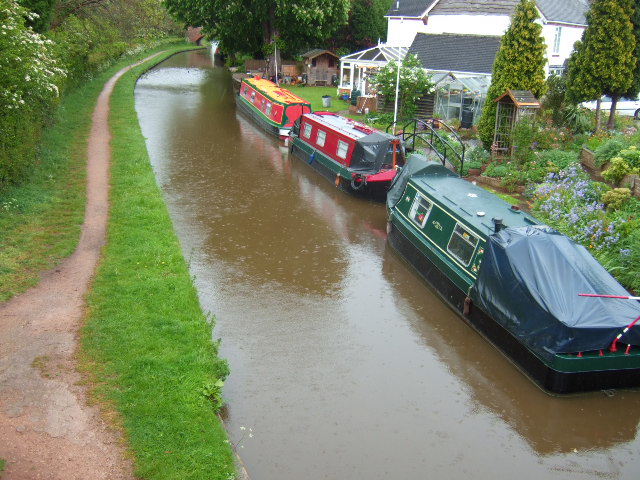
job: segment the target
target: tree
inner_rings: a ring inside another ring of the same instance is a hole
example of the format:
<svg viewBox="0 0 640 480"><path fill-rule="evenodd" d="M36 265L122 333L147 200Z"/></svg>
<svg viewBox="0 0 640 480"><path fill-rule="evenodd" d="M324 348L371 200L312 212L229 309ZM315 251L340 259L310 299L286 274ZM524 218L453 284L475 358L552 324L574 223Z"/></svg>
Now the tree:
<svg viewBox="0 0 640 480"><path fill-rule="evenodd" d="M636 41L635 55L636 61L636 66L631 88L624 96L631 99L636 99L640 91L640 0L635 0L633 7L635 8L631 18L633 24L635 41Z"/></svg>
<svg viewBox="0 0 640 480"><path fill-rule="evenodd" d="M349 0L170 0L164 0L165 6L174 17L187 25L202 26L206 33L220 41L222 50L228 53L253 53L263 50L272 58L274 43L279 46L278 53L285 49L291 52L305 47L313 42L325 40L348 21Z"/></svg>
<svg viewBox="0 0 640 480"><path fill-rule="evenodd" d="M545 81L546 47L542 34L542 26L536 22L538 14L535 2L531 0L522 0L516 8L510 27L505 33L493 67L492 82L488 91L486 101L478 127L479 134L485 148L490 148L493 141L497 108L496 99L509 89L529 90L538 97L545 93L547 87Z"/></svg>
<svg viewBox="0 0 640 480"><path fill-rule="evenodd" d="M631 19L634 9L631 0L594 0L587 15L588 26L569 61L568 84L569 99L575 103L590 100L598 100L604 95L611 96L612 102L607 128L611 129L615 128L615 113L618 101L621 97L632 93L637 66L636 50L637 44ZM597 122L599 122L599 107L597 112Z"/></svg>
<svg viewBox="0 0 640 480"><path fill-rule="evenodd" d="M401 63L399 88L400 118L410 118L414 113L416 108L415 103L421 96L428 92L433 88L433 84L416 55L407 55ZM371 82L378 92L383 95L387 101L395 98L396 85L397 81L398 63L394 61L391 61L381 69Z"/></svg>
<svg viewBox="0 0 640 480"><path fill-rule="evenodd" d="M350 0L351 6L350 6L348 23L337 31L338 32L329 39L326 46L334 51L340 48L348 50L349 52L374 46L378 43L378 39L384 38L386 34L387 26L385 15L394 0Z"/></svg>
<svg viewBox="0 0 640 480"><path fill-rule="evenodd" d="M27 10L37 15L38 16L28 21L29 26L36 32L41 33L45 32L49 29L54 11L56 0L20 0L19 3Z"/></svg>

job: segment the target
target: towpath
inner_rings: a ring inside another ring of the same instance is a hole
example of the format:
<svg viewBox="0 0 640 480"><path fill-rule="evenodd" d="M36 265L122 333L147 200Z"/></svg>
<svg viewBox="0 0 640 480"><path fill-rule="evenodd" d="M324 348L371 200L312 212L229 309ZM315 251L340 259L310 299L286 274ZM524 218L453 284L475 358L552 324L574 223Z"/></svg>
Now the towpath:
<svg viewBox="0 0 640 480"><path fill-rule="evenodd" d="M77 369L79 330L84 320L87 294L105 242L108 219L110 136L108 121L110 95L118 79L131 68L152 58L157 54L121 70L106 83L93 113L92 128L88 143L87 178L87 203L81 237L76 251L58 267L44 275L39 285L0 306L0 458L7 461L2 480L134 479L132 462L125 456L125 447L120 435L104 421L97 406L89 406L88 389Z"/></svg>

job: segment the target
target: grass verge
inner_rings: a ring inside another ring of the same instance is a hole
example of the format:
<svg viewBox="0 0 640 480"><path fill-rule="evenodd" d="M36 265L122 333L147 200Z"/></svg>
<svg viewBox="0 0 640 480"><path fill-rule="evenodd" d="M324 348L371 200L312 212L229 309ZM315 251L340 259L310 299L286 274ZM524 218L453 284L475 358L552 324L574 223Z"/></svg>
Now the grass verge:
<svg viewBox="0 0 640 480"><path fill-rule="evenodd" d="M91 115L97 98L105 83L116 71L133 62L158 51L165 50L169 42L175 44L175 40L169 40L154 49L124 58L82 86L66 95L43 136L36 167L23 184L0 190L0 302L5 301L39 282L41 273L52 268L75 250L79 239L86 200L85 190L86 178L86 151L91 122Z"/></svg>
<svg viewBox="0 0 640 480"><path fill-rule="evenodd" d="M217 357L217 345L212 342L212 326L201 310L197 295L161 193L156 183L134 107L134 89L137 78L149 65L134 68L121 79L112 95L110 120L112 132L111 206L107 245L89 299L89 317L82 336L82 359L94 382L98 400L117 411L135 460L136 474L144 479L235 479L234 457L223 426L216 414L215 404L221 397L221 381L228 373L227 363ZM168 55L163 55L151 61L156 63Z"/></svg>

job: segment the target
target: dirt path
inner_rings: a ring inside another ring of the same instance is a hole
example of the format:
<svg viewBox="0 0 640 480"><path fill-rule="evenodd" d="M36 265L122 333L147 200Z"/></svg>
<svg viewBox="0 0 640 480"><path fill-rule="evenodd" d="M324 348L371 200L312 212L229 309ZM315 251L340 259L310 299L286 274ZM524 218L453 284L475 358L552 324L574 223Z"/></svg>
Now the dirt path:
<svg viewBox="0 0 640 480"><path fill-rule="evenodd" d="M95 480L108 479L133 479L132 462L126 458L122 438L101 419L98 408L87 404L87 391L76 368L75 354L78 347L78 338L85 312L85 299L105 241L108 216L110 137L108 121L110 96L117 79L139 62L118 72L104 87L93 114L93 123L88 145L87 203L81 237L77 250L57 268L45 274L38 286L0 306L0 458L7 460L2 480L71 479Z"/></svg>

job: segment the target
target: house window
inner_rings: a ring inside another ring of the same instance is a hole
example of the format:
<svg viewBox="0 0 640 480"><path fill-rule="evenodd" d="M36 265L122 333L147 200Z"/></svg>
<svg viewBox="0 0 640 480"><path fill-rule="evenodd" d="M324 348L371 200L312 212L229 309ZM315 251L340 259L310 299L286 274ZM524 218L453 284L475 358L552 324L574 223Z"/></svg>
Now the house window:
<svg viewBox="0 0 640 480"><path fill-rule="evenodd" d="M553 45L553 53L555 54L559 54L560 50L562 27L558 25L555 29L555 33Z"/></svg>
<svg viewBox="0 0 640 480"><path fill-rule="evenodd" d="M557 65L553 66L553 65L549 67L549 76L553 75L562 76L564 72L565 69L563 65Z"/></svg>
<svg viewBox="0 0 640 480"><path fill-rule="evenodd" d="M454 257L460 261L465 266L469 266L479 239L461 226L462 225L457 224L453 232L447 247L448 252Z"/></svg>
<svg viewBox="0 0 640 480"><path fill-rule="evenodd" d="M307 124L304 125L303 136L306 138L310 138L312 130L312 125L307 123Z"/></svg>
<svg viewBox="0 0 640 480"><path fill-rule="evenodd" d="M316 67L316 63L317 63L315 58L313 59L312 60L312 67Z"/></svg>
<svg viewBox="0 0 640 480"><path fill-rule="evenodd" d="M318 130L317 135L316 144L321 147L322 147L325 145L326 137L326 132L321 130Z"/></svg>
<svg viewBox="0 0 640 480"><path fill-rule="evenodd" d="M334 68L335 66L335 59L333 57L329 57L328 62L328 67L330 68Z"/></svg>
<svg viewBox="0 0 640 480"><path fill-rule="evenodd" d="M411 208L410 212L410 216L413 221L422 228L424 228L431 209L433 204L419 193L417 193Z"/></svg>
<svg viewBox="0 0 640 480"><path fill-rule="evenodd" d="M339 140L338 143L337 151L337 155L339 158L346 159L349 145L348 144L348 143L341 140Z"/></svg>

